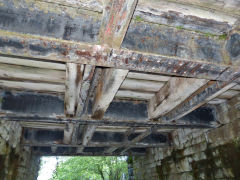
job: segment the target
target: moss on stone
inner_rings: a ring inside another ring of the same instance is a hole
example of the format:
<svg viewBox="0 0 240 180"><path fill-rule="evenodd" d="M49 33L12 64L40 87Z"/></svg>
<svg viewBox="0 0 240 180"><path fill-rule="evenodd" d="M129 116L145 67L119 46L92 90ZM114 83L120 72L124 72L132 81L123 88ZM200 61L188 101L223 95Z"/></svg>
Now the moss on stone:
<svg viewBox="0 0 240 180"><path fill-rule="evenodd" d="M135 19L138 23L139 22L143 21L143 20L140 16L136 16Z"/></svg>

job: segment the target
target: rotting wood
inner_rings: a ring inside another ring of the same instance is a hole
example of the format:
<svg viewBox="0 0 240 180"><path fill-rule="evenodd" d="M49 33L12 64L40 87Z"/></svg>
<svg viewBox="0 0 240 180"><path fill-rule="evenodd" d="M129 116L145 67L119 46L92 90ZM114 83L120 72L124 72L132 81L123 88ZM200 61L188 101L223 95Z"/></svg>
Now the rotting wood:
<svg viewBox="0 0 240 180"><path fill-rule="evenodd" d="M128 71L126 70L122 70L110 68L109 69L105 69L99 82L96 90L96 94L94 100L92 111L92 118L95 119L99 119L99 120L103 118L105 112L112 101L120 86L127 75Z"/></svg>
<svg viewBox="0 0 240 180"><path fill-rule="evenodd" d="M149 118L152 119L160 117L158 116L163 116L174 108L181 103L201 87L208 82L207 80L203 79L183 78L177 78L173 77L166 83L164 87L161 88L159 92L156 93L154 97L150 100L149 105Z"/></svg>
<svg viewBox="0 0 240 180"><path fill-rule="evenodd" d="M81 88L83 75L84 65L71 63L67 63L66 76L66 83L65 102L65 112L66 116L74 117L76 115L76 111L78 107L79 97L81 92Z"/></svg>

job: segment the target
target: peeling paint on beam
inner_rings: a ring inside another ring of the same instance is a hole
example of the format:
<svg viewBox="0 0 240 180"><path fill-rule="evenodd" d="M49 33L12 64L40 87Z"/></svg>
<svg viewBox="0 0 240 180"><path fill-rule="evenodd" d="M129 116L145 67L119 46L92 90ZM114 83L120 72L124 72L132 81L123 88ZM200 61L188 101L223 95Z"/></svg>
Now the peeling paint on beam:
<svg viewBox="0 0 240 180"><path fill-rule="evenodd" d="M49 38L12 33L4 31L0 31L0 53L5 54L31 58L46 59L54 61L72 62L77 63L88 64L98 66L112 67L122 69L159 73L169 75L173 75L189 77L202 78L213 80L216 80L224 71L228 66L223 63L215 62L215 64L208 63L201 60L195 60L193 59L189 60L173 56L167 56L130 51L131 50L117 50L98 45L93 45ZM222 78L221 81L225 81L225 78Z"/></svg>

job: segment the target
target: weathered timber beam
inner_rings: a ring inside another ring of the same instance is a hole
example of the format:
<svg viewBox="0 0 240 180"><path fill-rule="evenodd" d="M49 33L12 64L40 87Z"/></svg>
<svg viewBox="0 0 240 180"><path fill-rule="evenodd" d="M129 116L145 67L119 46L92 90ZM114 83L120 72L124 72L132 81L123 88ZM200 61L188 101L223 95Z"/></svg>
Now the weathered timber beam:
<svg viewBox="0 0 240 180"><path fill-rule="evenodd" d="M65 78L65 72L63 71L54 70L38 68L35 68L23 66L14 65L4 64L0 63L0 79L9 80L29 81L40 82L58 84L64 84Z"/></svg>
<svg viewBox="0 0 240 180"><path fill-rule="evenodd" d="M215 80L219 78L222 73L224 73L229 65L223 62L219 62L209 63L200 59L192 59L190 60L174 56L167 56L154 54L150 54L127 50L118 50L98 45L91 45L87 44L61 40L52 38L34 36L8 32L0 30L0 54L5 54L30 58L47 59L53 61L60 61L65 62L67 61L77 63L88 64L98 66L112 67L122 69L159 73L169 75L175 75L179 76L201 78ZM227 77L222 77L218 80L227 81ZM236 38L240 35L235 33L235 41L237 42ZM232 38L232 43L234 43L234 38ZM233 48L233 53L235 52Z"/></svg>
<svg viewBox="0 0 240 180"><path fill-rule="evenodd" d="M192 94L208 82L208 81L204 79L184 78L178 78L172 77L165 85L165 86L160 89L151 99L149 103L149 109L148 107L149 113L149 118L152 119L160 117L158 116L163 116L170 111L180 104Z"/></svg>
<svg viewBox="0 0 240 180"><path fill-rule="evenodd" d="M231 1L225 0L221 2L220 2L216 0L168 0L168 2L172 2L182 4L189 6L194 6L205 9L210 9L213 11L225 12L226 13L232 15L240 16L240 13L239 2L240 1L236 0ZM154 0L147 0L150 2L154 2Z"/></svg>
<svg viewBox="0 0 240 180"><path fill-rule="evenodd" d="M102 76L98 84L96 91L96 93L92 109L92 118L95 119L102 119L104 115L105 112L109 106L118 90L126 76L127 76L128 71L127 70L123 70L110 68L109 69L105 69L102 74Z"/></svg>
<svg viewBox="0 0 240 180"><path fill-rule="evenodd" d="M164 116L160 118L160 120L167 121L177 120L181 118L198 108L211 100L215 98L229 89L235 86L237 84L235 83L229 82L209 81L208 83L193 94L181 104L171 111Z"/></svg>
<svg viewBox="0 0 240 180"><path fill-rule="evenodd" d="M105 44L110 47L117 48L119 48L121 45L128 27L134 11L137 3L137 0L104 0L104 8L103 13L102 26L100 29L100 43L104 45Z"/></svg>
<svg viewBox="0 0 240 180"><path fill-rule="evenodd" d="M21 58L19 57L14 57L4 56L0 56L0 63L8 64L13 65L25 66L30 67L46 69L55 70L65 71L66 70L66 66L64 62L53 62L43 61L35 59L35 60Z"/></svg>
<svg viewBox="0 0 240 180"><path fill-rule="evenodd" d="M40 83L28 82L14 81L4 80L0 80L0 88L3 89L8 89L13 90L11 89L18 90L27 90L39 92L54 93L64 93L65 91L65 86L63 85L58 84Z"/></svg>
<svg viewBox="0 0 240 180"><path fill-rule="evenodd" d="M118 126L139 127L149 127L156 126L156 128L169 129L185 128L196 129L208 128L212 128L212 126L204 124L190 124L164 123L143 122L139 122L113 121L109 121L109 119L97 120L93 120L89 118L83 118L85 117L79 118L63 118L59 117L57 118L38 116L29 116L19 115L17 116L13 114L8 114L5 112L1 112L0 114L0 118L3 120L26 122L53 123L60 124L72 122L80 123L78 124L82 125L86 125L107 126Z"/></svg>
<svg viewBox="0 0 240 180"><path fill-rule="evenodd" d="M215 11L209 10L209 8L205 9L202 7L191 6L193 5L190 3L194 1L189 1L185 4L183 4L179 1L167 1L159 0L161 1L147 0L139 0L138 4L135 11L133 18L137 20L141 19L143 21L151 23L156 23L173 27L177 28L181 27L181 29L186 29L195 32L195 31L205 33L210 33L216 35L220 35L228 32L232 29L234 24L237 20L237 18L233 16L232 12L227 14L222 11Z"/></svg>
<svg viewBox="0 0 240 180"><path fill-rule="evenodd" d="M79 96L80 96L82 79L83 77L84 65L71 63L67 63L66 76L66 83L65 102L65 112L66 116L74 117L76 114L76 112L78 104Z"/></svg>

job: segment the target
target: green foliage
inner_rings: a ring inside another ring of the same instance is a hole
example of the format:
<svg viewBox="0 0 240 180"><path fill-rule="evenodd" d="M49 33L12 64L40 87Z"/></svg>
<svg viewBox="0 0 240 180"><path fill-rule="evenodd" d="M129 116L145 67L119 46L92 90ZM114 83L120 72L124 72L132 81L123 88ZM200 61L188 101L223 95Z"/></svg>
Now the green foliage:
<svg viewBox="0 0 240 180"><path fill-rule="evenodd" d="M75 157L71 158L64 162L60 163L57 167L52 179L50 180L120 180L123 173L127 176L127 163L125 159L118 157L113 157L109 156L107 157Z"/></svg>

